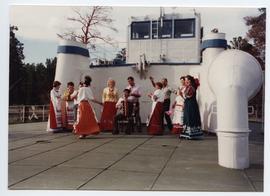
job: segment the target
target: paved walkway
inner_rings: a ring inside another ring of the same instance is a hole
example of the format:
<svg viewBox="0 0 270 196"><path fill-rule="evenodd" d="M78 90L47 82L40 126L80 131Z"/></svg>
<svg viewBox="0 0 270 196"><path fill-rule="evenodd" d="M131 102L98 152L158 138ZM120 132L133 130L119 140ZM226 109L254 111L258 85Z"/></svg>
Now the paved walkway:
<svg viewBox="0 0 270 196"><path fill-rule="evenodd" d="M31 190L43 190L47 189L54 190L112 190L177 191L263 191L263 133L260 124L252 124L250 129L257 129L250 135L250 159L251 165L249 169L241 170L236 170L224 168L218 165L217 148L217 140L215 136L207 135L204 140L197 141L181 140L172 135L156 136L155 137L144 134L128 135L113 135L106 133L80 140L70 133L60 133L54 134L45 132L46 123L29 123L29 124L9 125L9 161L8 178L9 189L14 190L20 190L24 189Z"/></svg>

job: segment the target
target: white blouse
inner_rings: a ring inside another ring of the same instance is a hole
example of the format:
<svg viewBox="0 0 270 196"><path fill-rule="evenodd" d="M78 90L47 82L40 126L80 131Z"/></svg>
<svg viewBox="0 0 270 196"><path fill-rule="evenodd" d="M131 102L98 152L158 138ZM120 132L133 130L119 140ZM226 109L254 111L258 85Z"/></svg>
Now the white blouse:
<svg viewBox="0 0 270 196"><path fill-rule="evenodd" d="M129 85L125 88L128 89L130 89L131 93L130 91L130 94L136 94L140 96L142 95L141 91L141 87L136 84L133 86ZM138 98L134 96L130 96L129 95L128 100L134 102L139 101L139 98Z"/></svg>
<svg viewBox="0 0 270 196"><path fill-rule="evenodd" d="M151 96L153 102L164 102L165 95L163 90L159 89L158 89L156 91L155 89L153 96L152 94L152 98ZM157 98L155 101L154 97L158 97Z"/></svg>
<svg viewBox="0 0 270 196"><path fill-rule="evenodd" d="M78 104L79 103L84 100L87 100L89 102L94 99L93 93L90 87L81 87L79 90L77 100Z"/></svg>
<svg viewBox="0 0 270 196"><path fill-rule="evenodd" d="M50 97L53 104L56 110L61 110L61 95L58 89L58 92L54 87L50 92Z"/></svg>
<svg viewBox="0 0 270 196"><path fill-rule="evenodd" d="M70 95L71 99L75 100L74 101L74 104L79 104L79 102L77 100L78 91L77 90L73 90L75 91Z"/></svg>

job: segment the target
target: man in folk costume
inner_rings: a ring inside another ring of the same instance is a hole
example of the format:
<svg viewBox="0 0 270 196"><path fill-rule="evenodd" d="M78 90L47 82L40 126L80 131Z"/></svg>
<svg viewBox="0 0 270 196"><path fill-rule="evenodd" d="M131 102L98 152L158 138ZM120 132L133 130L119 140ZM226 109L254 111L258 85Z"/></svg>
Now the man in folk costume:
<svg viewBox="0 0 270 196"><path fill-rule="evenodd" d="M65 126L67 130L72 130L75 122L75 115L74 111L75 107L75 100L77 96L78 93L79 92L74 89L74 83L72 82L68 82L67 86L67 90L64 93L63 97L65 109L66 122L66 126Z"/></svg>
<svg viewBox="0 0 270 196"><path fill-rule="evenodd" d="M157 82L155 85L156 90L155 90L153 94L148 95L152 100L152 110L149 119L147 127L148 134L153 135L162 135L163 133L163 116L164 110L163 106L164 98L164 94L162 88L162 84L161 82Z"/></svg>
<svg viewBox="0 0 270 196"><path fill-rule="evenodd" d="M137 121L141 122L140 115L140 107L139 98L140 98L142 94L141 91L141 87L139 85L135 84L134 78L131 76L130 75L127 79L129 85L125 88L130 90L130 96L128 98L129 101L133 103L133 111L136 117L136 121ZM141 129L138 129L138 132L141 132Z"/></svg>
<svg viewBox="0 0 270 196"><path fill-rule="evenodd" d="M173 118L172 122L173 122L172 134L180 134L183 129L183 118L184 104L185 96L184 98L185 84L185 77L181 77L180 80L181 85L179 89L178 90L177 95L175 99L175 101L172 106L173 110Z"/></svg>
<svg viewBox="0 0 270 196"><path fill-rule="evenodd" d="M107 86L108 87L104 88L102 98L103 105L103 109L100 122L100 129L103 131L112 131L114 127L114 118L116 114L117 110L116 107L116 103L118 100L118 91L115 87L115 82L113 79L109 79L107 82Z"/></svg>
<svg viewBox="0 0 270 196"><path fill-rule="evenodd" d="M130 97L129 95L128 100L134 103L138 103L139 105L139 99L141 96L141 89L139 85L135 84L135 81L133 77L131 76L129 76L127 80L129 85L125 88L130 90Z"/></svg>
<svg viewBox="0 0 270 196"><path fill-rule="evenodd" d="M168 112L170 109L170 102L171 104L170 98L171 94L174 90L168 85L168 81L167 78L163 78L162 77L161 82L163 86L162 88L164 95L164 101L163 106L164 112L164 116L167 123L167 126L169 130L172 130L172 122L170 117L171 116L167 114L167 110ZM154 78L150 76L151 84L152 82L153 87L155 87L156 83L154 82Z"/></svg>
<svg viewBox="0 0 270 196"><path fill-rule="evenodd" d="M79 89L77 100L79 103L78 114L77 121L74 126L74 134L79 135L80 139L84 138L88 135L94 134L95 135L99 133L100 131L95 112L92 106L91 107L92 102L102 105L102 103L98 101L94 98L93 93L90 86L92 80L90 76L85 76L85 79L84 86Z"/></svg>
<svg viewBox="0 0 270 196"><path fill-rule="evenodd" d="M130 95L130 90L128 89L124 89L123 93L124 93L122 97L121 96L116 104L116 109L121 110L121 112L116 115L114 119L114 126L113 134L119 134L119 121L123 120L127 120L128 121L128 125L125 132L126 134L130 134L130 132L134 129L133 124L133 120L132 116L133 112L133 102L132 102L128 99Z"/></svg>
<svg viewBox="0 0 270 196"><path fill-rule="evenodd" d="M49 116L47 128L47 131L49 131L53 132L62 130L63 125L62 118L61 103L62 103L61 99L61 95L59 91L61 83L58 81L54 81L53 84L53 88L50 92L50 101Z"/></svg>

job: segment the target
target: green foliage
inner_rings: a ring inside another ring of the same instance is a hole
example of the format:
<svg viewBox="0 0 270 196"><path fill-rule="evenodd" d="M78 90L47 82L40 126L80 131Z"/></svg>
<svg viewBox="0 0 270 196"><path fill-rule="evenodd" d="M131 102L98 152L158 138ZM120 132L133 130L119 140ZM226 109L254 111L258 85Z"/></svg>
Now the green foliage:
<svg viewBox="0 0 270 196"><path fill-rule="evenodd" d="M230 49L236 49L244 51L250 54L256 58L257 58L259 53L258 48L257 48L251 44L250 44L246 38L242 38L241 36L237 37L234 37L233 40L230 41L230 45L227 47Z"/></svg>
<svg viewBox="0 0 270 196"><path fill-rule="evenodd" d="M18 105L22 104L24 105L45 104L49 104L49 92L51 88L54 78L56 66L57 57L50 59L46 59L45 66L43 63L31 64L28 63L26 64L23 63L24 56L23 51L23 44L16 37L14 31L18 31L18 27L10 27L10 68L9 101L9 105Z"/></svg>
<svg viewBox="0 0 270 196"><path fill-rule="evenodd" d="M241 45L240 49L250 53L251 54L256 58L261 65L261 66L264 71L265 67L265 45L266 23L266 10L265 8L262 8L258 9L260 13L258 16L248 16L244 18L246 25L250 27L250 28L247 33L247 37L246 39L237 42ZM258 117L261 118L263 117L263 88L261 88L257 95L250 100L249 101L249 105L255 106L254 107L257 112Z"/></svg>
<svg viewBox="0 0 270 196"><path fill-rule="evenodd" d="M21 84L24 90L25 88L25 94L24 99L22 104L48 104L49 102L49 92L51 88L54 78L55 71L56 65L56 58L51 58L53 59L46 59L46 61L45 66L43 63L33 64L25 64L24 67L24 80L22 84Z"/></svg>
<svg viewBox="0 0 270 196"><path fill-rule="evenodd" d="M24 57L23 50L23 43L22 43L16 38L15 33L18 29L16 26L11 26L10 29L10 49L9 47L10 52L9 59L10 59L9 72L10 73L9 80L9 102L13 104L19 104L20 102L20 96L21 90L19 87L19 83L23 80L22 76L23 68L23 61Z"/></svg>
<svg viewBox="0 0 270 196"><path fill-rule="evenodd" d="M261 63L263 70L265 66L265 44L266 24L266 8L260 8L258 9L260 13L258 16L248 16L244 18L246 25L250 27L250 28L247 33L247 38L254 43L254 47L258 50L258 54L254 57L258 58L256 59Z"/></svg>
<svg viewBox="0 0 270 196"><path fill-rule="evenodd" d="M265 8L262 8L258 9L261 13L257 16L248 16L244 17L245 22L247 26L250 26L250 29L248 30L246 38L242 38L241 36L237 37L235 37L230 41L230 45L228 45L229 50L230 49L237 49L242 50L249 53L255 57L257 59L261 66L264 71L265 63L265 35L266 31L265 27L266 21L266 10Z"/></svg>
<svg viewBox="0 0 270 196"><path fill-rule="evenodd" d="M229 49L237 49L242 50L250 54L256 58L260 64L263 70L265 67L265 33L266 13L266 9L264 8L260 8L259 10L260 14L257 16L248 16L244 17L244 18L246 25L250 27L250 29L248 30L246 38L242 38L241 36L233 38L228 46ZM263 103L262 99L263 95L263 89L261 88L257 95L250 100L249 101L249 105L255 106L254 107L257 112L258 117L262 117L263 115Z"/></svg>

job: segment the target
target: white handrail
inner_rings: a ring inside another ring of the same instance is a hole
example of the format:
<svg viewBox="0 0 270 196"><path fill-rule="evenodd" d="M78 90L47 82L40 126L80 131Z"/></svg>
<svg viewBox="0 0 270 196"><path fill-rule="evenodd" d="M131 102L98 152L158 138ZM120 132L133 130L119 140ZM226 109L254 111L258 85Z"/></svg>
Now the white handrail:
<svg viewBox="0 0 270 196"><path fill-rule="evenodd" d="M48 117L49 109L49 105L11 105L13 106L9 106L9 123L19 123L32 122L43 121L47 121Z"/></svg>

